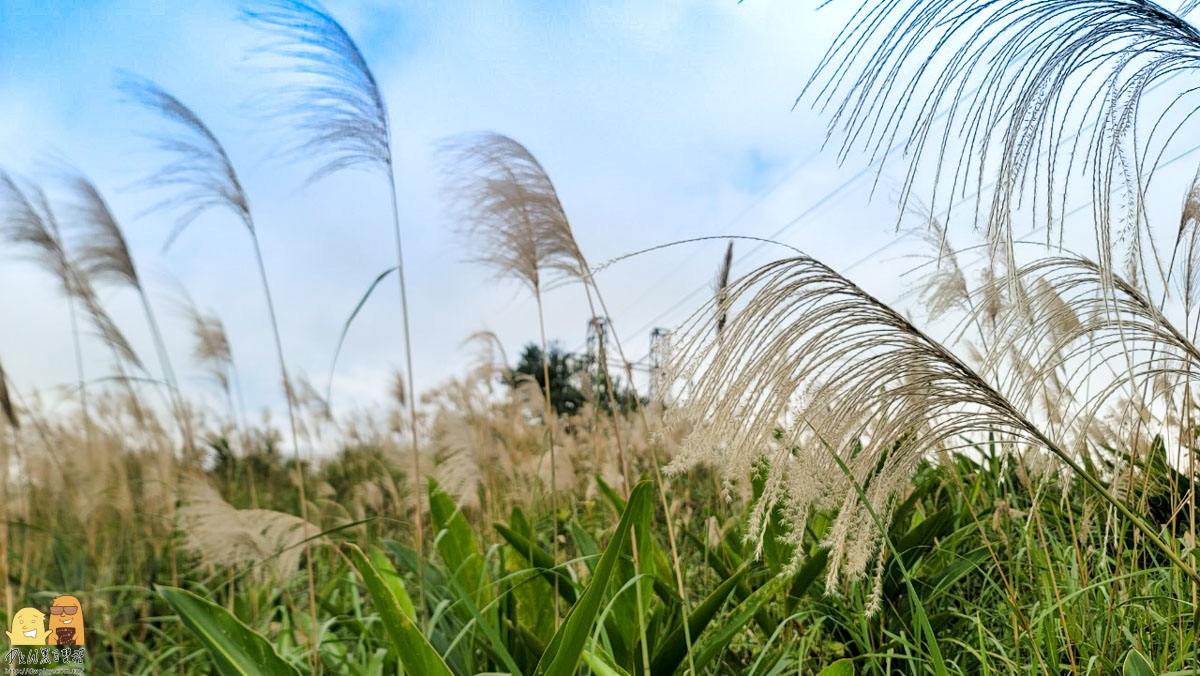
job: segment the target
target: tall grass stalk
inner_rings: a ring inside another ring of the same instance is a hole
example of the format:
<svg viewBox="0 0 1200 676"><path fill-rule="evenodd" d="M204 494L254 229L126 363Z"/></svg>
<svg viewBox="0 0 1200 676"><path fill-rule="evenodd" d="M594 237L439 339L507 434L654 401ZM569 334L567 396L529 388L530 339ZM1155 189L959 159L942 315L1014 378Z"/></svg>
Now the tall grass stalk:
<svg viewBox="0 0 1200 676"><path fill-rule="evenodd" d="M82 173L73 170L65 177L75 196L74 209L76 218L81 227L82 243L80 250L78 265L82 273L96 281L107 281L128 286L137 293L157 354L176 422L179 426L185 451L190 455L195 455L194 438L191 421L152 305L120 225L97 187Z"/></svg>
<svg viewBox="0 0 1200 676"><path fill-rule="evenodd" d="M269 114L292 119L304 137L290 149L301 158L321 157L320 163L310 178L311 182L343 169L359 167L380 171L388 182L404 340L413 477L416 533L418 555L424 552L423 484L416 410L410 323L403 252L393 157L391 127L385 98L365 57L344 27L318 3L304 0L269 0L248 5L244 12L245 19L274 39L265 49L292 62L304 83L275 92L266 107ZM418 569L420 605L426 609L424 570Z"/></svg>
<svg viewBox="0 0 1200 676"><path fill-rule="evenodd" d="M266 303L288 416L297 483L300 515L303 521L310 522L304 471L288 372L275 308L257 231L246 194L229 157L215 135L194 111L149 80L126 76L121 81L122 89L136 101L175 125L182 136L159 136L159 149L173 155L173 159L144 181L150 187L174 188L180 191L175 197L165 199L158 207L185 207L164 247L169 247L180 233L201 213L215 207L230 209L237 216L249 235ZM314 672L318 666L317 608L311 542L305 538L303 545L308 587L308 605L311 622L311 660Z"/></svg>

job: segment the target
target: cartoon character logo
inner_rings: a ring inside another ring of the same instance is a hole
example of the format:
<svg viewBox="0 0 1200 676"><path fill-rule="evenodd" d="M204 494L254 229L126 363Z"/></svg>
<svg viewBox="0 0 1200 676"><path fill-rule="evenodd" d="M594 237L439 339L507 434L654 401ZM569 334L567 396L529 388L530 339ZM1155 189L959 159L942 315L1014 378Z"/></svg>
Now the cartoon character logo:
<svg viewBox="0 0 1200 676"><path fill-rule="evenodd" d="M70 595L54 597L50 609L49 632L48 641L49 645L72 645L81 646L85 645L85 636L83 616L79 600L75 597Z"/></svg>
<svg viewBox="0 0 1200 676"><path fill-rule="evenodd" d="M10 630L5 632L9 639L10 645L14 646L21 645L47 645L47 633L45 627L45 615L40 611L31 607L25 607L17 611L12 617Z"/></svg>

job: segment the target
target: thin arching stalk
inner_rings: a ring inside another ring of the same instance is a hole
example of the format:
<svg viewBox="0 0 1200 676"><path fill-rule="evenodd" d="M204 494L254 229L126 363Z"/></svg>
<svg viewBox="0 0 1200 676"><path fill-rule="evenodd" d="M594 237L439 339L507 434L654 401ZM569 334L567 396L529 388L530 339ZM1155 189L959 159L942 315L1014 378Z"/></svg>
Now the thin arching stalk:
<svg viewBox="0 0 1200 676"><path fill-rule="evenodd" d="M197 114L177 99L150 81L127 76L121 86L135 100L175 125L182 137L164 136L159 138L159 148L172 155L173 159L144 181L149 187L174 188L181 192L161 203L160 207L185 207L168 241L167 246L200 214L213 207L227 208L235 213L249 235L267 307L287 410L295 463L301 518L309 523L306 480L297 431L296 418L276 312L256 227L246 194L230 159L218 139ZM308 588L308 605L312 629L310 660L315 671L319 664L315 584L311 540L304 539L304 551Z"/></svg>
<svg viewBox="0 0 1200 676"><path fill-rule="evenodd" d="M263 0L248 7L244 14L249 22L275 39L265 48L293 61L306 81L298 86L286 88L265 105L275 117L290 118L304 135L292 145L292 152L305 159L318 158L319 165L309 178L311 182L341 170L358 167L379 171L386 177L390 196L403 326L410 434L412 442L418 557L424 554L424 523L419 438L417 424L411 338L401 232L392 151L392 137L386 102L374 75L360 49L342 25L318 3L305 0ZM426 610L424 571L418 567L420 605Z"/></svg>
<svg viewBox="0 0 1200 676"><path fill-rule="evenodd" d="M82 173L72 170L66 178L76 196L74 212L83 232L78 264L79 270L93 281L109 281L131 287L138 295L155 348L185 449L190 457L195 456L194 436L178 382L153 307L121 228L98 188Z"/></svg>
<svg viewBox="0 0 1200 676"><path fill-rule="evenodd" d="M422 557L424 550L424 520L422 504L423 487L416 411L410 326L403 256L402 236L400 227L397 194L391 166L389 162L387 173L391 197L391 209L396 255L396 269L401 303L405 359L406 366L405 373L409 395L406 399L412 450L412 458L417 548L418 558ZM422 609L426 607L425 593L424 566L418 566L418 585L420 592Z"/></svg>

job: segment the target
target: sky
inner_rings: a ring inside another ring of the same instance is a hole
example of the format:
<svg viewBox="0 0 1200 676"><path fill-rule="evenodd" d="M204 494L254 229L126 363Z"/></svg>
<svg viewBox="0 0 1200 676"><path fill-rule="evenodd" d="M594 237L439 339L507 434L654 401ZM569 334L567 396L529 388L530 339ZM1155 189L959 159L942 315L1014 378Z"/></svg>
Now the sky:
<svg viewBox="0 0 1200 676"><path fill-rule="evenodd" d="M513 362L523 345L538 337L536 307L527 290L476 265L441 196L433 148L450 135L488 130L510 135L535 153L554 181L580 246L592 265L674 240L716 235L771 236L821 259L886 301L903 302L907 283L897 277L914 266L915 238L897 231L896 189L907 163L873 165L865 154L851 153L841 165L826 141L826 117L796 99L824 50L857 2L816 10L817 2L747 1L559 3L530 0L461 3L328 0L326 5L357 41L382 87L390 109L401 223L403 228L417 390L424 390L467 371L476 353L462 342L475 331L494 330ZM0 2L0 167L42 182L55 195L51 165L68 160L92 177L112 203L165 324L168 347L189 391L212 391L200 370L187 362L192 347L186 324L170 312L169 296L180 283L203 308L216 310L228 328L249 411L281 410L278 373L249 238L232 214L214 209L195 222L164 252L172 218L146 209L156 200L135 184L163 162L146 136L162 128L154 117L123 100L113 83L119 69L148 77L192 107L222 139L249 193L276 302L288 366L323 388L341 326L371 281L394 262L387 187L377 174L349 170L307 185L309 166L279 157L290 129L259 114L250 102L279 83L246 56L263 38L239 20L237 3L215 0L187 3L145 0L58 2ZM708 241L640 255L607 268L596 277L629 360L644 363L651 329L675 327L707 300L726 242ZM68 312L52 279L14 252L0 252L0 359L22 391L46 390L75 380ZM351 329L332 381L334 411L386 398L394 369L404 364L397 287L381 285ZM568 350L583 350L589 314L581 287L565 286L546 296L547 335ZM126 289L106 289L102 299L149 364L155 362L136 296ZM735 275L788 253L782 247L735 242ZM85 368L96 377L112 369L106 353L92 340L85 348Z"/></svg>

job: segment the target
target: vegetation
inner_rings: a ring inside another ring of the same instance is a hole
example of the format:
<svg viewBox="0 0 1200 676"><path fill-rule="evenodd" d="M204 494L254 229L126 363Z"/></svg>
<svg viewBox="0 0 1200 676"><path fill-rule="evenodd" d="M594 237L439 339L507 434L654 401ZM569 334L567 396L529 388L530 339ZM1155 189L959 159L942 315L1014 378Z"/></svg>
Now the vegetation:
<svg viewBox="0 0 1200 676"><path fill-rule="evenodd" d="M428 392L414 393L399 212L387 105L362 52L333 16L305 0L269 0L246 11L288 76L264 112L292 125L297 156L316 163L313 179L353 167L374 169L389 183L397 266L380 273L345 323L342 336L378 284L395 272L401 291L406 369L379 410L344 415L288 365L249 199L222 144L197 113L154 83L124 75L121 89L163 118L162 165L144 181L179 218L172 238L210 208L232 213L250 236L276 351L289 434L245 420L231 345L217 316L180 301L196 342L192 357L219 386L226 410L199 410L178 381L142 277L102 192L77 170L62 171L71 200L54 202L39 184L0 171L0 236L54 276L72 322L79 382L59 402L20 393L1 375L0 566L6 612L74 593L86 608L89 668L98 673L546 675L995 673L1200 674L1194 375L1200 364L1200 177L1188 188L1178 225L1152 229L1147 190L1168 146L1193 113L1175 110L1194 90L1182 91L1154 121L1139 122L1143 93L1196 63L1200 34L1181 17L1144 0L982 0L864 3L823 59L803 97L831 108L832 129L877 150L901 142L914 152L901 218L916 210L917 177L929 178L933 202L977 182L981 245L956 249L960 228L950 209L916 211L930 257L914 290L919 319L881 302L829 267L801 252L736 277L731 243L718 267L714 297L672 333L650 398L639 393L601 292L546 168L519 142L495 132L452 138L438 148L448 204L477 263L527 289L539 312L538 338L511 365L492 334L473 335L485 355L472 369ZM1070 173L1092 176L1094 254L1022 243L1012 225L1027 217L1062 237ZM587 358L568 355L545 336L543 294L564 283L581 286L600 338ZM159 354L153 374L105 311L96 286L119 285L138 293ZM80 352L83 322L114 355L115 375L89 381ZM978 279L959 260L968 248L983 250L987 264ZM949 143L952 129L966 131L963 148Z"/></svg>

